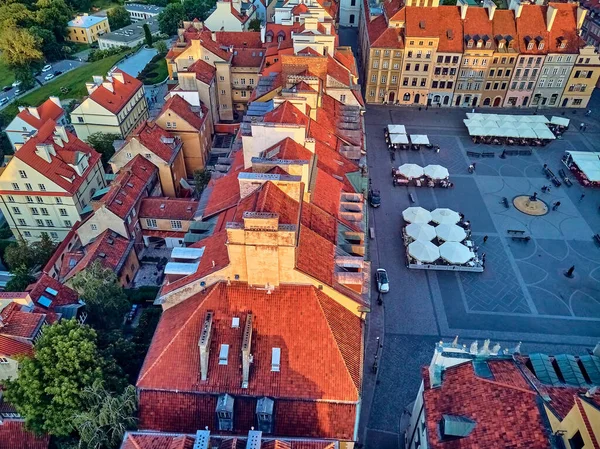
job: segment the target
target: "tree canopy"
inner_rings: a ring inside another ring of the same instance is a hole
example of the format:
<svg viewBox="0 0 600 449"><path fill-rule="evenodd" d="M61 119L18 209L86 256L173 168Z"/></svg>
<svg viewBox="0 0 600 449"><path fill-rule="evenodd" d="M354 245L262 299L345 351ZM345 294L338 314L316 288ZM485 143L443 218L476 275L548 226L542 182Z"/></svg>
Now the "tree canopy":
<svg viewBox="0 0 600 449"><path fill-rule="evenodd" d="M45 265L52 255L56 247L55 243L50 239L47 233L42 233L40 240L32 243L20 238L16 243L10 245L5 249L4 259L11 271L20 267L25 267L28 271L37 267Z"/></svg>
<svg viewBox="0 0 600 449"><path fill-rule="evenodd" d="M146 44L148 47L152 47L153 43L153 37L150 29L147 23L143 25L143 28L145 36L145 40Z"/></svg>
<svg viewBox="0 0 600 449"><path fill-rule="evenodd" d="M0 48L1 56L4 62L11 67L26 66L28 67L43 60L43 54L41 50L42 41L39 37L35 36L29 31L25 29L16 27L9 27L2 30L0 34Z"/></svg>
<svg viewBox="0 0 600 449"><path fill-rule="evenodd" d="M261 21L259 18L255 18L251 20L248 25L248 31L260 31L261 27Z"/></svg>
<svg viewBox="0 0 600 449"><path fill-rule="evenodd" d="M40 338L35 345L35 353L33 358L24 358L20 364L19 376L15 380L11 380L6 383L5 399L14 406L24 419L27 427L38 434L45 432L58 436L68 436L73 430L73 416L85 409L85 388L103 379L102 364L96 345L96 332L88 326L79 325L75 319L60 322L46 327Z"/></svg>
<svg viewBox="0 0 600 449"><path fill-rule="evenodd" d="M31 273L29 269L24 266L19 266L10 273L14 276L6 283L5 290L11 292L20 292L25 291L26 287L36 281L36 279Z"/></svg>
<svg viewBox="0 0 600 449"><path fill-rule="evenodd" d="M194 171L195 193L197 197L201 197L200 196L210 181L211 179L211 172L204 169Z"/></svg>
<svg viewBox="0 0 600 449"><path fill-rule="evenodd" d="M129 14L124 6L118 6L109 10L107 13L109 24L111 31L119 29L131 24L131 20Z"/></svg>
<svg viewBox="0 0 600 449"><path fill-rule="evenodd" d="M73 287L79 294L86 304L86 308L88 312L89 322L94 328L106 330L119 328L123 322L124 314L129 310L129 303L123 289L119 283L116 275L113 270L103 267L99 261L95 261L84 270L76 274L71 281Z"/></svg>
<svg viewBox="0 0 600 449"><path fill-rule="evenodd" d="M113 144L115 140L119 140L121 137L117 134L98 132L89 135L87 139L87 143L99 153L101 154L102 163L106 168L111 157L114 155L115 151Z"/></svg>
<svg viewBox="0 0 600 449"><path fill-rule="evenodd" d="M179 3L172 3L167 5L163 11L159 14L158 18L159 28L161 32L170 35L176 34L181 22L186 20L186 14L185 9L183 5Z"/></svg>
<svg viewBox="0 0 600 449"><path fill-rule="evenodd" d="M208 12L214 7L215 3L207 0L184 0L183 4L185 12L185 20L192 20L196 18L202 21L206 20L208 16Z"/></svg>

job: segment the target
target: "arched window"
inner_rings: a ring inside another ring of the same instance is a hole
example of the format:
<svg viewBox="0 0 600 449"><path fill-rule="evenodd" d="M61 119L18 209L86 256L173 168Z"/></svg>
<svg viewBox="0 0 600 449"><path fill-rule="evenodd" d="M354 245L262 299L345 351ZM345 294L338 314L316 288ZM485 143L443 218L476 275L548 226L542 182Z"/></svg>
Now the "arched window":
<svg viewBox="0 0 600 449"><path fill-rule="evenodd" d="M405 93L403 97L403 101L410 101L410 93L406 92L408 93Z"/></svg>
<svg viewBox="0 0 600 449"><path fill-rule="evenodd" d="M272 32L268 32L266 35L266 42L270 43L271 42L273 41L273 34Z"/></svg>
<svg viewBox="0 0 600 449"><path fill-rule="evenodd" d="M282 32L281 31L278 35L277 40L279 42L283 42L281 41L285 40L285 34Z"/></svg>
<svg viewBox="0 0 600 449"><path fill-rule="evenodd" d="M434 103L439 103L441 98L439 95L435 95L433 99Z"/></svg>
<svg viewBox="0 0 600 449"><path fill-rule="evenodd" d="M489 106L491 102L491 99L490 98L486 98L483 103L484 106Z"/></svg>

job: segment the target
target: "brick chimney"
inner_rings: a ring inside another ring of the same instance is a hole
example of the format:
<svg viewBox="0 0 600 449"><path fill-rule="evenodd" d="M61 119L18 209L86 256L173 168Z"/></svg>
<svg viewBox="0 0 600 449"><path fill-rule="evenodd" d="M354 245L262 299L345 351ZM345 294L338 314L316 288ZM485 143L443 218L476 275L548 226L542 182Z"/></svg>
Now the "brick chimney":
<svg viewBox="0 0 600 449"><path fill-rule="evenodd" d="M549 33L552 29L553 24L557 15L558 11L555 7L549 5L547 11L546 16L547 30Z"/></svg>
<svg viewBox="0 0 600 449"><path fill-rule="evenodd" d="M201 380L206 382L208 374L209 358L209 353L212 333L211 335L212 327L213 315L213 311L208 311L205 316L205 318L202 327L200 338L198 343L200 354L200 358Z"/></svg>
<svg viewBox="0 0 600 449"><path fill-rule="evenodd" d="M248 312L244 329L242 345L242 368L243 374L242 384L241 388L248 389L249 379L249 375L250 365L252 362L251 346L253 321L253 315Z"/></svg>
<svg viewBox="0 0 600 449"><path fill-rule="evenodd" d="M588 11L585 9L579 6L577 9L577 31L581 30L582 27L586 16Z"/></svg>
<svg viewBox="0 0 600 449"><path fill-rule="evenodd" d="M468 4L466 0L458 0L457 2L457 6L460 6L460 9L461 19L464 20L466 19L466 16L468 8Z"/></svg>

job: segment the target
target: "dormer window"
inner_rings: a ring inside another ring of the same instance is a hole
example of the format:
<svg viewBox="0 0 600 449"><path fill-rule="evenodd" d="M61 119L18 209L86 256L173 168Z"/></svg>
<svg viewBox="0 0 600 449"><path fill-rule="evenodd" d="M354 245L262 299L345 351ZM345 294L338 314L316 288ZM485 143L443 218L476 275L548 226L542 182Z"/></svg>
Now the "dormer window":
<svg viewBox="0 0 600 449"><path fill-rule="evenodd" d="M533 50L534 46L534 44L532 40L527 46L527 50Z"/></svg>
<svg viewBox="0 0 600 449"><path fill-rule="evenodd" d="M503 49L504 47L504 42L502 41L498 43L498 49Z"/></svg>
<svg viewBox="0 0 600 449"><path fill-rule="evenodd" d="M481 48L483 46L483 42L482 40L478 40L477 43L477 48Z"/></svg>
<svg viewBox="0 0 600 449"><path fill-rule="evenodd" d="M491 48L491 41L487 41L485 45L485 46L487 49Z"/></svg>
<svg viewBox="0 0 600 449"><path fill-rule="evenodd" d="M470 41L469 39L467 46L468 48L472 48L474 43L475 42L471 39Z"/></svg>
<svg viewBox="0 0 600 449"><path fill-rule="evenodd" d="M538 44L538 49L541 50L543 49L545 45L543 41Z"/></svg>

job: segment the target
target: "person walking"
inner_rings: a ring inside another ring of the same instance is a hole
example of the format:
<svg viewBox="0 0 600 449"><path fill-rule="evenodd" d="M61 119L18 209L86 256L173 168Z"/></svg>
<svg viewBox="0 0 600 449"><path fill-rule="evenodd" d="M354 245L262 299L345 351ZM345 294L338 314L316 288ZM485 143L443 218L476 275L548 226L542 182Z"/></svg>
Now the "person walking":
<svg viewBox="0 0 600 449"><path fill-rule="evenodd" d="M560 201L558 201L554 203L552 209L554 211L556 211L560 205L561 204Z"/></svg>
<svg viewBox="0 0 600 449"><path fill-rule="evenodd" d="M580 202L584 199L585 195L585 193L582 193L579 199Z"/></svg>
<svg viewBox="0 0 600 449"><path fill-rule="evenodd" d="M585 125L586 124L582 123L580 125L580 131L584 132L583 131Z"/></svg>
<svg viewBox="0 0 600 449"><path fill-rule="evenodd" d="M486 242L488 239L488 235L485 235L483 238L483 243L487 243Z"/></svg>

